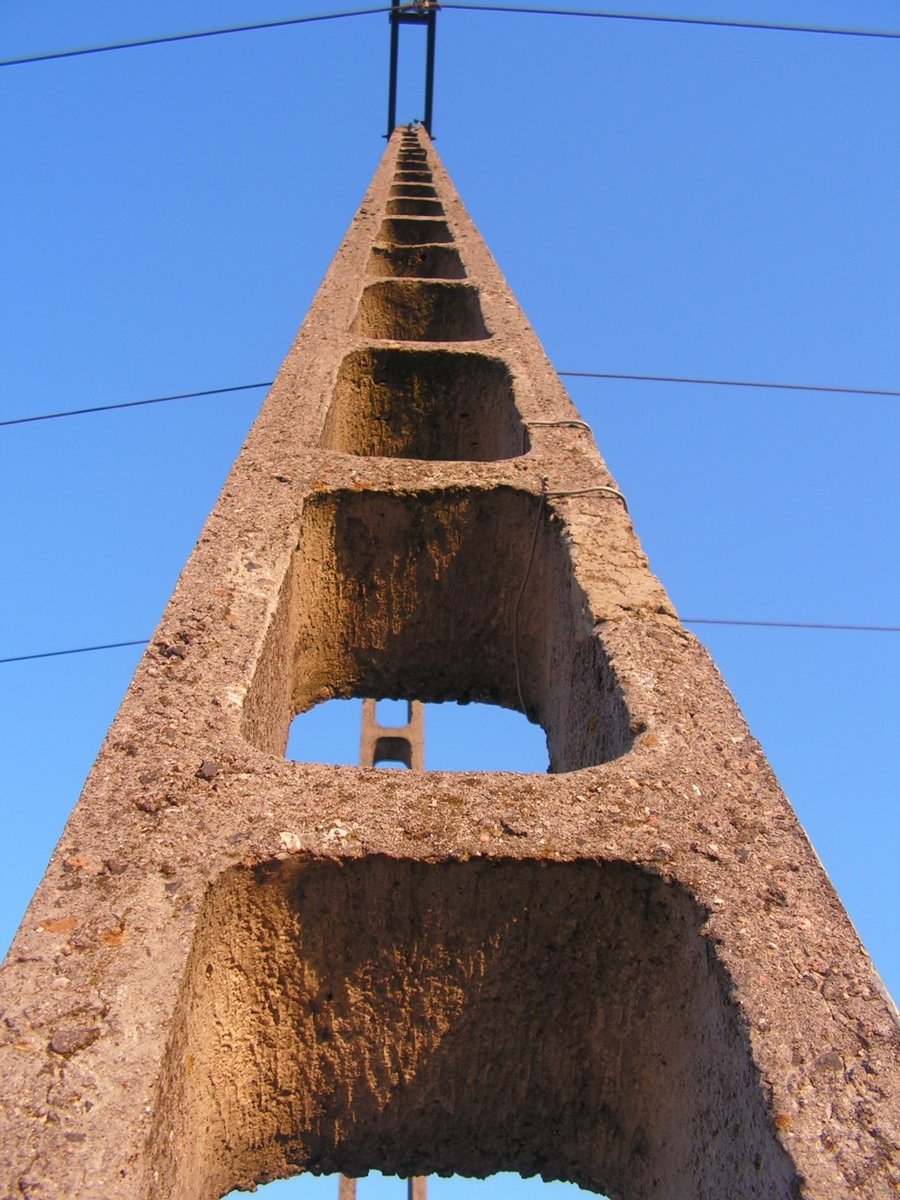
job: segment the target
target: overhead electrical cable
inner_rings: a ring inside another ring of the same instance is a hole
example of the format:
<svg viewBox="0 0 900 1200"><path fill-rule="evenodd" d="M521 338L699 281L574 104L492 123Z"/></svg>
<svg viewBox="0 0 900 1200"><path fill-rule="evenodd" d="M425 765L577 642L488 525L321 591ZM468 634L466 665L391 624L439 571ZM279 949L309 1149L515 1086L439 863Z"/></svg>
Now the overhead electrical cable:
<svg viewBox="0 0 900 1200"><path fill-rule="evenodd" d="M126 647L143 646L147 644L148 639L135 640L80 647L0 658L0 664L5 664L78 654Z"/></svg>
<svg viewBox="0 0 900 1200"><path fill-rule="evenodd" d="M572 371L562 370L557 373L561 376L576 378L591 378L609 380L701 385L706 386L752 388L881 397L900 397L900 390L863 388L857 387L829 385L815 385L773 381L724 379L716 378L614 373L587 371Z"/></svg>
<svg viewBox="0 0 900 1200"><path fill-rule="evenodd" d="M174 401L204 397L257 389L271 386L271 381L181 393L133 401L115 403L23 417L0 420L0 426L10 426L75 416L165 403Z"/></svg>
<svg viewBox="0 0 900 1200"><path fill-rule="evenodd" d="M446 10L603 19L610 21L636 22L775 32L787 32L878 39L900 39L900 31L751 21L722 18L709 18L587 9L563 9L484 3L464 3L451 2L439 4L441 9ZM17 66L201 39L389 12L390 6L381 6L280 19L163 35L121 42L69 49L0 60L0 67Z"/></svg>
<svg viewBox="0 0 900 1200"><path fill-rule="evenodd" d="M818 385L756 380L743 380L644 374L561 370L556 373L561 377L633 382L642 382L797 391L802 392L877 397L900 398L900 390L866 388L830 385ZM0 427L12 426L84 415L252 390L271 387L274 380L180 393L131 401L114 403L6 419L0 419Z"/></svg>
<svg viewBox="0 0 900 1200"><path fill-rule="evenodd" d="M708 18L655 14L647 14L606 10L546 8L538 7L485 3L441 2L441 10L507 13L525 15L557 16L590 18L618 21L642 22L777 32L785 32L890 39L900 39L900 31L886 30L868 30L850 27L817 26L788 23L762 22L723 18Z"/></svg>
<svg viewBox="0 0 900 1200"><path fill-rule="evenodd" d="M390 6L381 5L362 9L348 10L213 28L204 30L177 33L133 40L64 50L0 60L0 67L23 65L84 56L122 50L133 49L254 31L271 29L389 12Z"/></svg>
<svg viewBox="0 0 900 1200"><path fill-rule="evenodd" d="M878 633L900 633L900 626L838 623L716 618L695 618L681 617L681 623L685 625L709 625L741 627L776 628L780 629ZM0 657L0 665L121 648L148 645L149 639L132 640L48 651L5 657Z"/></svg>
<svg viewBox="0 0 900 1200"><path fill-rule="evenodd" d="M706 625L737 626L836 631L900 633L900 626L786 621L774 620L681 617L682 623L688 625Z"/></svg>

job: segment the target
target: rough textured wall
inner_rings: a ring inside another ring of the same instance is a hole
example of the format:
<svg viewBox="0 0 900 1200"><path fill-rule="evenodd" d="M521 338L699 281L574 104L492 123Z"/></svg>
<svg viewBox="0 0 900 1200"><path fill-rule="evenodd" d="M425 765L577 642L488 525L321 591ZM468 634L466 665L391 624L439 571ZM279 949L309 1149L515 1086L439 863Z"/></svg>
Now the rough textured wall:
<svg viewBox="0 0 900 1200"><path fill-rule="evenodd" d="M711 948L700 932L703 915L679 887L627 865L483 860L434 864L372 856L355 860L238 868L220 880L204 906L182 1003L182 1034L170 1059L171 1115L157 1129L157 1158L168 1163L166 1185L182 1195L199 1196L267 1171L289 1172L294 1165L363 1173L374 1163L390 1173L540 1171L612 1193L663 1195L669 1200L719 1194L724 1179L742 1196L793 1196L791 1163L775 1144L744 1031ZM182 1153L170 1159L164 1148L174 1144Z"/></svg>
<svg viewBox="0 0 900 1200"><path fill-rule="evenodd" d="M648 567L614 483L423 133L397 132L183 574L11 950L0 979L3 1197L206 1200L253 1180L304 1170L486 1173L504 1168L565 1178L628 1200L836 1200L895 1196L898 1038L894 1011L812 850L706 653L683 627ZM335 694L488 700L522 709L547 730L552 774L397 773L284 761L293 713Z"/></svg>

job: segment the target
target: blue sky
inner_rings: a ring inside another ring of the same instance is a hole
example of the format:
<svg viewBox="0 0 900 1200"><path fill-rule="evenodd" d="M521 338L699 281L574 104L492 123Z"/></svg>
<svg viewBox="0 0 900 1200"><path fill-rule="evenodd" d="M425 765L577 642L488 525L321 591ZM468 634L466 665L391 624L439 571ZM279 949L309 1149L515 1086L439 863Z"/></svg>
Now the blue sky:
<svg viewBox="0 0 900 1200"><path fill-rule="evenodd" d="M435 123L438 152L558 369L791 381L892 389L900 388L900 132L900 42L563 18L450 12L439 15ZM376 166L384 144L388 25L379 15L0 70L3 104L2 418L272 379ZM571 379L567 385L625 494L649 559L683 615L898 625L898 400ZM0 429L3 580L0 656L149 637L264 393L245 393ZM899 635L697 626L766 751L890 989L900 993L898 826ZM136 665L137 648L1 666L4 821L0 942L11 938ZM128 0L7 0L3 57L337 8L307 0L160 0L151 7ZM698 3L692 14L900 29L896 0ZM399 118L420 116L422 37L405 30ZM486 737L519 753L516 729ZM684 11L663 1L631 11Z"/></svg>

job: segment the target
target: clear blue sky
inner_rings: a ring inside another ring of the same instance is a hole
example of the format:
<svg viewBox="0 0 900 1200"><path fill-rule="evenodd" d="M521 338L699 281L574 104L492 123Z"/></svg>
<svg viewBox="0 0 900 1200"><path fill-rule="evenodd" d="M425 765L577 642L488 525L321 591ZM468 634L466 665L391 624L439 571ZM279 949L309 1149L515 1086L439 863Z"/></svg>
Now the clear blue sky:
<svg viewBox="0 0 900 1200"><path fill-rule="evenodd" d="M449 11L439 17L435 128L438 150L557 368L900 388L900 42ZM271 379L361 197L384 146L388 29L383 15L2 69L4 182L0 202L3 253L1 418ZM572 380L569 388L625 494L651 562L684 616L898 624L898 400ZM0 429L3 581L0 656L149 637L264 394L254 392ZM890 989L900 993L898 802L899 635L698 627L771 760ZM2 941L11 938L136 665L138 649L0 666L3 744ZM3 56L340 8L327 0L106 0L6 0ZM692 14L900 29L897 0L696 1ZM421 36L404 31L400 119L420 116ZM661 1L641 11L687 11Z"/></svg>

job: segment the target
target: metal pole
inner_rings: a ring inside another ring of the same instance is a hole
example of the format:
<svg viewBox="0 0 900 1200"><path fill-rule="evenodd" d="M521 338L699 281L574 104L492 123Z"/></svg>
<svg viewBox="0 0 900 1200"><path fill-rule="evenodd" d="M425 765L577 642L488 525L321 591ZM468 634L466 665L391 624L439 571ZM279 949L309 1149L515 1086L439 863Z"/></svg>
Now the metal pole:
<svg viewBox="0 0 900 1200"><path fill-rule="evenodd" d="M386 137L390 138L396 126L396 108L397 86L400 0L391 0L391 10L389 18L391 27L390 44L388 123Z"/></svg>
<svg viewBox="0 0 900 1200"><path fill-rule="evenodd" d="M427 47L426 70L424 127L429 136L432 137L433 94L435 55L436 25L437 10L433 8L428 12L427 25Z"/></svg>

